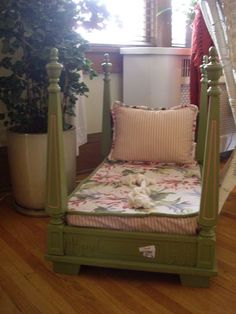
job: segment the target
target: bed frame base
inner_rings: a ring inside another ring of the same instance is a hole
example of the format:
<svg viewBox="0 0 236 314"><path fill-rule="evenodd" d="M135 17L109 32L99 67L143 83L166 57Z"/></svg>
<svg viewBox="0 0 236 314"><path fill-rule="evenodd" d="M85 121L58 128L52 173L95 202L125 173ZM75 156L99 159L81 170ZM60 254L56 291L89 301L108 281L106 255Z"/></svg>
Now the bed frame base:
<svg viewBox="0 0 236 314"><path fill-rule="evenodd" d="M46 255L46 259L53 262L53 270L58 273L62 273L70 275L77 275L82 265L135 270L179 274L182 285L196 287L209 287L209 278L217 274L215 259L215 252L207 249L207 254L202 255L201 236L186 236L150 233L117 231L111 230L81 228L75 227L69 227L59 228L58 233L55 226L49 231L49 246L53 250ZM63 237L64 241L61 241L60 232L63 232ZM210 240L209 244L214 244L214 239Z"/></svg>
<svg viewBox="0 0 236 314"><path fill-rule="evenodd" d="M195 275L183 274L179 274L180 278L180 281L183 286L193 287L206 288L210 286L210 278L215 275L216 275L216 272L211 272L213 273L207 275L201 276L197 274ZM53 271L57 273L69 275L78 275L80 271L80 265L64 262L55 262L54 260L53 265ZM140 269L127 266L127 264L126 264L122 266L124 267L116 267L122 269L140 270ZM164 272L168 273L172 273L172 271L165 271L161 268L155 271L162 273ZM51 256L46 256L47 260L51 260ZM142 270L147 271L151 271L145 267L145 269L144 270L142 266ZM152 268L151 272L154 272L155 270ZM100 266L103 267L109 267L106 265L104 266ZM94 265L98 267L98 263ZM188 272L188 269L184 270ZM94 266L92 262L92 266ZM85 263L88 264L90 263Z"/></svg>
<svg viewBox="0 0 236 314"><path fill-rule="evenodd" d="M80 270L80 265L75 264L71 263L61 262L53 262L53 268L54 272L59 273L70 275L78 275ZM49 258L50 260L50 257Z"/></svg>
<svg viewBox="0 0 236 314"><path fill-rule="evenodd" d="M210 277L204 276L196 276L192 275L180 274L180 279L181 283L183 286L196 287L208 288L210 285Z"/></svg>

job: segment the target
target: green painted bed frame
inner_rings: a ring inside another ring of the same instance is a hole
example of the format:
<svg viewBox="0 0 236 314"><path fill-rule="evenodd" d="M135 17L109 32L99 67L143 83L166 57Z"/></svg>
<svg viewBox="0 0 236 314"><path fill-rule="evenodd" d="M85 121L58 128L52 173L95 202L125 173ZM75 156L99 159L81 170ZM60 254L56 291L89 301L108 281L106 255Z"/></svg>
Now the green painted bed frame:
<svg viewBox="0 0 236 314"><path fill-rule="evenodd" d="M58 61L58 54L57 49L52 49L51 53L50 62L47 66L50 85L49 86L48 155L46 209L51 218L48 227L48 239L46 259L53 262L53 268L55 272L75 275L79 273L80 265L90 265L104 267L179 274L181 283L188 286L205 287L209 286L209 279L217 273L215 245L216 240L215 231L218 214L219 174L219 94L218 81L222 72L221 67L217 61L216 49L211 47L209 64L206 57L201 68L202 76L201 108L197 149L197 159L202 166L202 190L199 217L199 233L195 235L183 236L172 234L149 233L139 232L129 232L101 229L76 227L68 226L65 222L65 214L67 207L67 194L63 150L62 123L60 99L60 88L58 84L62 66ZM104 105L102 154L106 155L110 149L111 141L110 110L110 65L107 54L103 63L104 75ZM154 247L156 254L151 258L144 255L139 248ZM209 103L207 106L207 98L209 98Z"/></svg>

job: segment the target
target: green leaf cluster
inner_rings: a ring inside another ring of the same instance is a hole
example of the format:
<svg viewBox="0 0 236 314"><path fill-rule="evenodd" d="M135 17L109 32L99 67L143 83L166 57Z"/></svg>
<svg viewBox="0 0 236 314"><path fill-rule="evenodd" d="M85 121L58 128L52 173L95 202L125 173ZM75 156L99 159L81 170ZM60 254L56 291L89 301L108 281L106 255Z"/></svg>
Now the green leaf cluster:
<svg viewBox="0 0 236 314"><path fill-rule="evenodd" d="M86 58L85 53L88 48L88 43L76 30L80 25L90 29L101 28L108 15L106 9L95 0L1 0L0 5L0 49L2 57L0 61L0 73L5 73L0 76L0 99L7 107L7 118L5 122L6 126L13 126L17 131L35 133L46 132L47 126L47 104L48 94L47 90L48 80L45 67L48 62L50 49L56 47L59 51L59 61L64 65L60 81L62 92L62 105L63 113L73 115L76 102L78 95L86 95L89 91L87 86L81 79L81 71L86 72L92 79L97 73L93 70L91 62Z"/></svg>

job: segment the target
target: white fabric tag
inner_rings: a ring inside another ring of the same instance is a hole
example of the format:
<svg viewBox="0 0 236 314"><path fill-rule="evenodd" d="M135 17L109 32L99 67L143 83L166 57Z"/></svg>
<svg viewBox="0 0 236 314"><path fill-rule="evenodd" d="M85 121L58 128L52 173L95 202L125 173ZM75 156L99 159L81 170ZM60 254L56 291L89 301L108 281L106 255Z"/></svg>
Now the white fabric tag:
<svg viewBox="0 0 236 314"><path fill-rule="evenodd" d="M140 253L143 253L143 256L149 258L155 258L156 254L156 247L154 245L150 245L148 246L140 247L139 250Z"/></svg>

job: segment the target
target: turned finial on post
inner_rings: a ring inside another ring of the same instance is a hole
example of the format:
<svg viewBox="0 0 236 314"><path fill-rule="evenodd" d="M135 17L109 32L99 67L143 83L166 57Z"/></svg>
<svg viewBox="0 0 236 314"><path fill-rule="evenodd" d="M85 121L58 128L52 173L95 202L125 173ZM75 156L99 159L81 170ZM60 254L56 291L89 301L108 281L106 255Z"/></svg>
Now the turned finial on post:
<svg viewBox="0 0 236 314"><path fill-rule="evenodd" d="M104 55L104 60L102 64L103 71L104 73L105 79L109 79L110 73L110 72L112 65L110 62L109 55L110 54L106 53Z"/></svg>
<svg viewBox="0 0 236 314"><path fill-rule="evenodd" d="M218 81L222 74L222 67L218 61L218 56L217 51L215 47L211 47L209 50L209 62L206 66L208 81L210 86L208 90L208 93L211 93L211 95L217 94L218 95L219 94Z"/></svg>
<svg viewBox="0 0 236 314"><path fill-rule="evenodd" d="M60 91L60 88L58 84L63 66L59 63L57 62L58 60L58 49L56 48L52 48L50 52L50 61L46 66L47 73L49 78L49 84L50 82L48 89L49 92L54 93Z"/></svg>

